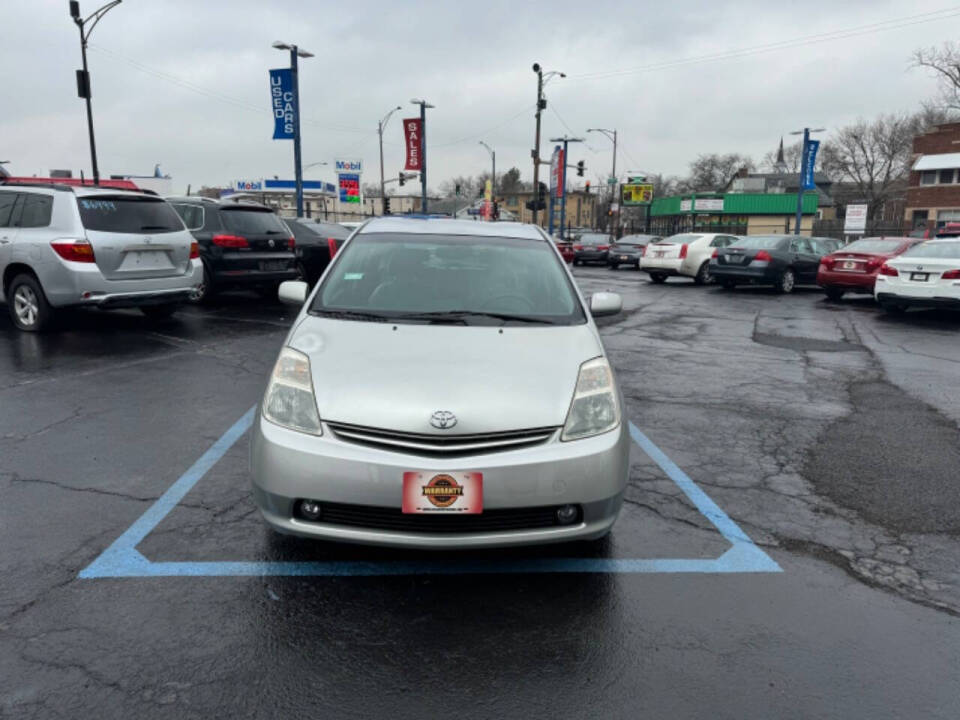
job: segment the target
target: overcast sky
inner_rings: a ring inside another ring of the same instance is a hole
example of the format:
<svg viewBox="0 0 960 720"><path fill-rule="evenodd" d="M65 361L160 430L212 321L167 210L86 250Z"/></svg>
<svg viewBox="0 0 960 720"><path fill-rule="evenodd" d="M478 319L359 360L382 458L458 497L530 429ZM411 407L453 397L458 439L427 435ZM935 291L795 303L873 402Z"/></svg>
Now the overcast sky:
<svg viewBox="0 0 960 720"><path fill-rule="evenodd" d="M292 177L292 142L273 141L267 69L286 65L289 56L270 47L274 39L298 44L317 55L301 64L304 163L356 157L365 161L364 183L378 179L377 121L391 108L401 105L384 134L387 177L394 176L404 162L400 117L417 115L409 99L422 96L437 107L428 114L428 177L431 188L455 174L475 174L489 167L489 154L477 143L483 139L497 150L498 171L515 165L530 180L536 85L532 62L569 75L548 84L543 138L597 126L619 130L618 169L680 174L700 152L743 152L759 158L785 133L805 125L831 127L883 112L910 110L937 92L929 74L908 67L911 50L958 36L960 7L937 2L877 0L810 1L804 3L736 2L483 2L333 2L297 0L124 0L94 30L89 57L101 173L149 174L157 161L174 178L175 190L273 176ZM90 171L84 105L76 95L74 71L80 64L79 36L69 17L67 0L0 0L0 158L14 174L45 174L53 167ZM583 158L594 181L611 166L611 142L591 133L586 144L571 151L572 162ZM860 28L853 36L718 59L679 61ZM305 172L307 178L333 180L332 168L316 167ZM106 0L81 0L84 16ZM881 32L864 32L889 20Z"/></svg>

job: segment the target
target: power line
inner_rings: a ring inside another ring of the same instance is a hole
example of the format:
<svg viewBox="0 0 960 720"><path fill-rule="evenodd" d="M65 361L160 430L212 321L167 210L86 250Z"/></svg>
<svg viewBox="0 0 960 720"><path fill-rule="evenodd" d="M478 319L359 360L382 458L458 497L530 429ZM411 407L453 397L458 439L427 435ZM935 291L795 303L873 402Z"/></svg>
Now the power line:
<svg viewBox="0 0 960 720"><path fill-rule="evenodd" d="M723 51L705 55L652 64L638 67L568 76L568 81L602 79L727 59L733 59L750 55L787 49L901 28L919 24L949 19L960 15L960 5L935 11L892 19L866 25L815 34L777 42Z"/></svg>

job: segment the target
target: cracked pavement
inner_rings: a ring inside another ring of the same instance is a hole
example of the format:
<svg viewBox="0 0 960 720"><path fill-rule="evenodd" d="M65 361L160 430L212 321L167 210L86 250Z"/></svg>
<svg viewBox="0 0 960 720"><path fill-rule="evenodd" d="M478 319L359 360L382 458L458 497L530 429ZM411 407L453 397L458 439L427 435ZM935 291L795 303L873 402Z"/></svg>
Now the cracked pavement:
<svg viewBox="0 0 960 720"><path fill-rule="evenodd" d="M520 716L766 718L956 718L960 695L960 316L932 312L886 317L865 297L832 304L812 289L782 297L764 289L699 288L682 279L652 286L642 273L578 267L576 276L585 293L609 289L623 294L625 313L598 323L627 400L626 415L784 569L778 574L425 576L374 578L164 578L79 580L76 575L122 533L259 397L293 312L238 293L213 308L188 308L174 321L152 324L134 312L72 314L61 331L42 337L19 334L0 318L0 686L1 718L147 718L274 717L305 713L327 717ZM322 544L274 536L264 528L249 498L245 440L239 441L137 547L150 560L410 560L411 553ZM601 543L498 553L498 557L714 558L730 546L652 461L635 448L623 512L611 536ZM463 554L437 556L456 564ZM439 672L455 683L435 683Z"/></svg>

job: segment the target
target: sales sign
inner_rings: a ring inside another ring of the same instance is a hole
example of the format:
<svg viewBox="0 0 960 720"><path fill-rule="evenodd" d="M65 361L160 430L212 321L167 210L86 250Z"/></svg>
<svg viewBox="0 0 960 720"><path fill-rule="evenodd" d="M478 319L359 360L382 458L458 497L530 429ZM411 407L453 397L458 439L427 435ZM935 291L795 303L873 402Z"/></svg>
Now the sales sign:
<svg viewBox="0 0 960 720"><path fill-rule="evenodd" d="M360 174L342 173L338 175L339 195L339 199L341 203L356 204L361 204L360 185Z"/></svg>
<svg viewBox="0 0 960 720"><path fill-rule="evenodd" d="M866 225L868 210L868 204L849 204L846 209L844 229L844 234L864 234L866 230Z"/></svg>
<svg viewBox="0 0 960 720"><path fill-rule="evenodd" d="M403 119L403 126L405 139L406 155L405 171L422 171L423 167L423 121L419 118Z"/></svg>
<svg viewBox="0 0 960 720"><path fill-rule="evenodd" d="M654 187L652 184L644 183L636 183L632 184L624 184L621 188L623 206L629 206L645 205L652 202Z"/></svg>
<svg viewBox="0 0 960 720"><path fill-rule="evenodd" d="M551 183L553 196L560 199L564 193L565 167L565 158L563 148L558 145L555 148L551 163Z"/></svg>
<svg viewBox="0 0 960 720"><path fill-rule="evenodd" d="M698 212L722 212L724 208L724 198L696 198L694 204L694 210Z"/></svg>
<svg viewBox="0 0 960 720"><path fill-rule="evenodd" d="M290 68L269 69L271 96L271 105L275 123L273 139L294 139L295 133L295 122L297 111L292 74Z"/></svg>

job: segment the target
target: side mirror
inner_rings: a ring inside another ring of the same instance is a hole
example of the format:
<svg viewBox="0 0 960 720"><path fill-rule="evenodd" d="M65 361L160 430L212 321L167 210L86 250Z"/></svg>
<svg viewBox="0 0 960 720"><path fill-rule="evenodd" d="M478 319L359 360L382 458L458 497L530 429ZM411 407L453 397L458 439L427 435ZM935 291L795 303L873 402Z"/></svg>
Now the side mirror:
<svg viewBox="0 0 960 720"><path fill-rule="evenodd" d="M599 292L592 295L590 301L590 309L592 316L597 317L613 315L620 313L622 309L622 299L620 295L616 293L606 292Z"/></svg>
<svg viewBox="0 0 960 720"><path fill-rule="evenodd" d="M282 282L279 287L278 296L280 301L285 304L296 306L302 306L306 300L309 289L308 284L301 281L293 280Z"/></svg>

